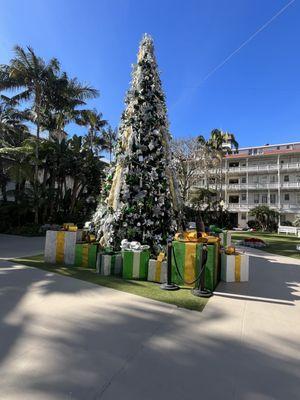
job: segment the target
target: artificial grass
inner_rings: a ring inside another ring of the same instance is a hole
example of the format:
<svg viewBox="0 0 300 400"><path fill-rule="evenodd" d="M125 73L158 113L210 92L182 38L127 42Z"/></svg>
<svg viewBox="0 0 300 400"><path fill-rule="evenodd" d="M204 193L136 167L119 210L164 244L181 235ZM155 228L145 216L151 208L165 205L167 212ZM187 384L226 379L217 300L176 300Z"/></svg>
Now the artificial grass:
<svg viewBox="0 0 300 400"><path fill-rule="evenodd" d="M232 233L232 240L241 240L247 237L256 237L265 241L268 246L262 249L267 252L279 255L286 256L298 259L300 259L300 253L296 249L296 245L300 243L300 238L295 236L287 235L279 235L275 233L257 232L236 232Z"/></svg>
<svg viewBox="0 0 300 400"><path fill-rule="evenodd" d="M104 276L97 274L94 269L76 267L72 266L54 265L45 263L42 255L25 257L9 260L17 263L38 268L85 281L114 289L148 298L166 303L172 304L178 307L202 312L208 300L203 298L196 297L191 294L190 288L184 287L177 291L167 291L161 290L159 284L146 281L131 280L127 280L113 276Z"/></svg>

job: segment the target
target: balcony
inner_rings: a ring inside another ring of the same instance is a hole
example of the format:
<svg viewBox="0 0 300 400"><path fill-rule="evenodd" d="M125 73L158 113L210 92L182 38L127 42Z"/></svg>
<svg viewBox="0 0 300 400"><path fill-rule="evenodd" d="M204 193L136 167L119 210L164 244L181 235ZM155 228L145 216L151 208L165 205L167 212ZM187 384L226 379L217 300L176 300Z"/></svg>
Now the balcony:
<svg viewBox="0 0 300 400"><path fill-rule="evenodd" d="M257 173L262 172L271 172L278 171L278 164L271 164L267 165L261 165L253 166L253 165L234 167L229 167L227 172L231 174L240 173L253 172ZM279 164L279 170L282 171L286 171L299 170L300 172L300 163L282 163L284 164Z"/></svg>
<svg viewBox="0 0 300 400"><path fill-rule="evenodd" d="M272 209L283 212L291 212L296 213L300 212L300 204L281 204L278 208L278 204L258 203L230 203L225 205L225 207L229 210L227 211L238 212L246 212L258 206L267 206L271 208Z"/></svg>
<svg viewBox="0 0 300 400"><path fill-rule="evenodd" d="M278 183L251 183L247 184L233 184L223 185L224 190L225 188L229 191L237 191L244 190L242 191L251 190L266 190L270 189L277 190L278 188ZM300 189L300 182L284 182L280 184L280 189Z"/></svg>

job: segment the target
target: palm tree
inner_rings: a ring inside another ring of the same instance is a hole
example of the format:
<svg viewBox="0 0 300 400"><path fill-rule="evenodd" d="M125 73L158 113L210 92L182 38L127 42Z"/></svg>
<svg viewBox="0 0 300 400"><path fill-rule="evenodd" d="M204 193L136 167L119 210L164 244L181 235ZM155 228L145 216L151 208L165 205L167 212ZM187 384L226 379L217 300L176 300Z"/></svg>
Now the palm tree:
<svg viewBox="0 0 300 400"><path fill-rule="evenodd" d="M228 154L232 153L232 146L237 152L238 148L238 143L235 138L234 134L228 133L229 132L224 132L218 129L212 129L210 138L207 142L208 147L212 153L213 158L215 159L218 166L219 171L216 172L215 181L215 188L218 194L219 200L221 199L222 195L222 164L224 156ZM220 184L220 189L218 192L217 184L218 180Z"/></svg>
<svg viewBox="0 0 300 400"><path fill-rule="evenodd" d="M71 79L68 77L67 73L64 72L59 76L52 77L49 81L46 90L47 105L43 111L43 119L42 123L44 128L49 131L49 139L57 138L60 140L66 137L65 126L71 122L80 122L81 115L87 111L85 110L78 110L76 107L86 105L86 100L97 97L99 94L97 90L87 85L84 85L78 82L77 78Z"/></svg>
<svg viewBox="0 0 300 400"><path fill-rule="evenodd" d="M23 122L24 118L24 114L11 105L10 99L2 95L0 99L0 148L8 146L20 146L25 139L29 137L29 133L28 128ZM9 181L10 171L9 161L6 155L0 154L0 185L2 196L4 203L7 202L7 195L6 188Z"/></svg>
<svg viewBox="0 0 300 400"><path fill-rule="evenodd" d="M102 149L105 144L104 138L97 136L97 133L101 132L103 128L107 123L107 121L103 119L102 113L98 113L94 108L93 110L84 110L80 111L80 114L76 121L79 125L85 126L88 128L87 139L90 150L92 151L96 150L96 154L98 154L98 148Z"/></svg>
<svg viewBox="0 0 300 400"><path fill-rule="evenodd" d="M37 56L31 47L27 47L27 51L19 46L14 46L15 56L10 62L9 66L3 66L0 75L1 79L0 86L0 90L6 89L15 90L22 90L11 98L13 102L32 101L31 111L33 116L33 120L36 125L36 132L35 161L35 177L34 182L35 190L37 190L38 182L39 148L42 109L45 102L45 88L50 77L55 75L59 70L59 63L57 59L53 57L47 64L42 58ZM35 223L38 223L38 200L35 209Z"/></svg>
<svg viewBox="0 0 300 400"><path fill-rule="evenodd" d="M108 150L109 154L109 159L110 163L111 163L113 151L116 144L118 135L118 131L117 128L113 129L112 129L110 125L109 125L107 129L104 130L103 134L105 142L105 146L104 148Z"/></svg>

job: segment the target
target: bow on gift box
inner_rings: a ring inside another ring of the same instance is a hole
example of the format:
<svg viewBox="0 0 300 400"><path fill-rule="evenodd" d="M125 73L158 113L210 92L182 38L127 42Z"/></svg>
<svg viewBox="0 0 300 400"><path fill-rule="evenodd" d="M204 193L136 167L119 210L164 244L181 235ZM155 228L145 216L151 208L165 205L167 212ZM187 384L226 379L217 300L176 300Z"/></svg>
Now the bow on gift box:
<svg viewBox="0 0 300 400"><path fill-rule="evenodd" d="M127 239L123 239L121 242L121 250L137 251L147 250L151 247L148 245L141 245L140 242L136 241L129 242Z"/></svg>
<svg viewBox="0 0 300 400"><path fill-rule="evenodd" d="M221 240L217 237L211 236L208 236L205 232L201 232L200 234L201 236L198 235L197 231L186 231L184 232L175 234L174 240L179 241L185 242L204 243L211 244L219 242Z"/></svg>

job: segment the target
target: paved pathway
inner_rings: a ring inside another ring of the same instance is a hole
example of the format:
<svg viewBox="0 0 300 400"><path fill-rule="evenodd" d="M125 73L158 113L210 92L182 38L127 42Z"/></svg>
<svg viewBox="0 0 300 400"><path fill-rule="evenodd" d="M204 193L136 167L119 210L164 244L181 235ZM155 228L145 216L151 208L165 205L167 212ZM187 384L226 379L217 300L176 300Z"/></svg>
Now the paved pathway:
<svg viewBox="0 0 300 400"><path fill-rule="evenodd" d="M300 265L295 260L258 253L251 260L250 282L238 284L220 284L218 288L219 295L214 296L202 313L192 312L139 297L47 272L1 261L0 277L0 400L60 400L64 399L139 400L173 399L178 400L210 399L239 400L298 400L300 395Z"/></svg>
<svg viewBox="0 0 300 400"><path fill-rule="evenodd" d="M10 259L10 258L26 256L43 253L45 238L43 237L28 237L13 235L0 234L0 259Z"/></svg>

